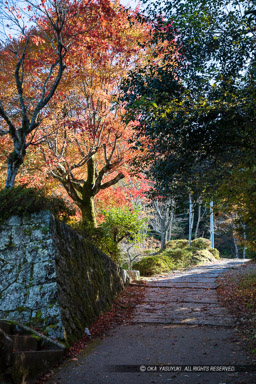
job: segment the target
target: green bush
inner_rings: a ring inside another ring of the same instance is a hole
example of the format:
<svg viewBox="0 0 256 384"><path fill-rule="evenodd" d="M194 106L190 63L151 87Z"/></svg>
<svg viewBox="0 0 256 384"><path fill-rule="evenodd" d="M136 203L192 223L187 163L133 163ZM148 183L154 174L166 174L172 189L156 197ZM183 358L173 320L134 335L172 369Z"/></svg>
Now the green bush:
<svg viewBox="0 0 256 384"><path fill-rule="evenodd" d="M161 255L166 256L168 256L171 260L176 266L178 268L183 268L188 266L191 264L192 252L189 248L188 245L187 247L182 249L181 248L171 249L173 248L166 249L163 253L162 251Z"/></svg>
<svg viewBox="0 0 256 384"><path fill-rule="evenodd" d="M189 241L185 239L179 239L177 240L171 240L167 243L166 248L183 248L188 247L189 243Z"/></svg>
<svg viewBox="0 0 256 384"><path fill-rule="evenodd" d="M201 249L199 250L207 249L211 248L211 241L208 239L202 238L199 238L192 240L191 244L191 248L194 249Z"/></svg>
<svg viewBox="0 0 256 384"><path fill-rule="evenodd" d="M168 272L175 269L175 265L174 264L168 256L148 256L150 257L145 257L138 262L134 263L133 265L133 269L138 270L139 270L141 275L144 276L151 276L155 274L163 273Z"/></svg>
<svg viewBox="0 0 256 384"><path fill-rule="evenodd" d="M31 188L26 188L25 185L6 189L0 190L0 223L2 223L6 220L13 215L21 216L43 210L48 210L52 212L55 216L64 221L68 220L69 216L75 215L75 210L70 204L59 197L53 196L51 197L45 196L43 191Z"/></svg>
<svg viewBox="0 0 256 384"><path fill-rule="evenodd" d="M118 207L107 210L102 211L105 217L105 221L100 225L106 234L107 233L113 240L117 244L121 242L124 239L136 240L138 243L142 238L142 233L146 230L146 226L147 218L140 218L141 214L141 207L134 207L131 209L127 207L121 208Z"/></svg>
<svg viewBox="0 0 256 384"><path fill-rule="evenodd" d="M114 241L109 235L109 234L104 231L104 228L100 227L94 228L88 225L86 226L80 222L80 223L73 224L72 223L71 228L79 233L85 238L87 239L103 252L109 256L109 257L118 264L122 263L121 262L121 256L120 251L117 244Z"/></svg>
<svg viewBox="0 0 256 384"><path fill-rule="evenodd" d="M209 248L208 251L211 252L211 253L216 259L220 259L220 252L215 248Z"/></svg>
<svg viewBox="0 0 256 384"><path fill-rule="evenodd" d="M180 259L183 255L184 253L184 249L178 248L174 249L167 249L161 253L162 255L170 257L176 260L176 259Z"/></svg>
<svg viewBox="0 0 256 384"><path fill-rule="evenodd" d="M148 256L152 255L156 253L156 249L148 248L150 249L143 250L142 252L144 256Z"/></svg>
<svg viewBox="0 0 256 384"><path fill-rule="evenodd" d="M192 241L190 249L188 245L189 244L188 240L182 239L169 241L167 247L164 251L159 254L155 256L144 257L138 262L133 264L133 268L139 270L142 276L150 276L154 274L157 274L170 271L176 269L188 267L194 264L199 264L205 262L210 262L215 260L215 258L219 258L219 252L217 249L211 248L211 242L207 239L199 238Z"/></svg>

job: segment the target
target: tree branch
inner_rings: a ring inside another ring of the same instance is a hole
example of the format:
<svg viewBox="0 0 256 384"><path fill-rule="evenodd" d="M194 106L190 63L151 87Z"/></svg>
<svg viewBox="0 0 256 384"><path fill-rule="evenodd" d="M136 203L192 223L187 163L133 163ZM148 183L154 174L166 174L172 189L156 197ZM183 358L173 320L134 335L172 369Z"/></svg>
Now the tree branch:
<svg viewBox="0 0 256 384"><path fill-rule="evenodd" d="M2 105L2 103L0 100L0 116L5 120L9 127L9 133L11 134L12 138L16 140L17 138L17 132L15 128L15 127L11 121L9 117L5 111Z"/></svg>
<svg viewBox="0 0 256 384"><path fill-rule="evenodd" d="M116 177L109 181L105 183L100 186L100 189L106 189L113 185L114 185L120 181L121 179L125 178L125 175L123 173L119 173Z"/></svg>
<svg viewBox="0 0 256 384"><path fill-rule="evenodd" d="M19 60L16 66L15 73L15 77L18 94L22 113L22 128L25 128L25 132L27 132L29 121L23 97L23 87L22 89L23 81L23 76L24 76L23 72L23 68L26 50L29 43L29 37L27 37L25 45L23 51ZM22 66L22 79L20 79L19 71Z"/></svg>
<svg viewBox="0 0 256 384"><path fill-rule="evenodd" d="M5 136L3 135L9 134L9 131L1 131L0 129L0 136Z"/></svg>

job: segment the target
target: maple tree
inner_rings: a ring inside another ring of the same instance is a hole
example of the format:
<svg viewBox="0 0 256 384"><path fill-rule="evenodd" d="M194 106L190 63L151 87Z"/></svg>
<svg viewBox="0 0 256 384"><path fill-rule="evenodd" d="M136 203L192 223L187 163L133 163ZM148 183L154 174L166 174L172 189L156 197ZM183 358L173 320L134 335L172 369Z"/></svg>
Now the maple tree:
<svg viewBox="0 0 256 384"><path fill-rule="evenodd" d="M127 11L118 4L112 3L113 11L111 28L103 16L101 20L102 32L93 48L88 50L87 46L80 49L79 56L83 59L79 62L70 55L70 65L63 76L62 83L55 95L47 107L47 116L44 122L48 130L48 134L41 144L41 150L46 166L46 171L59 181L69 195L82 212L83 223L96 227L96 221L94 204L96 195L116 184L128 174L130 161L139 153L132 149L131 141L133 136L133 128L122 121L123 107L118 101L121 80L133 66L145 60L145 50L141 48L137 41L144 42L147 36L148 25L142 28L139 23L131 22L133 16L131 13L127 18ZM150 50L146 57L150 59Z"/></svg>
<svg viewBox="0 0 256 384"><path fill-rule="evenodd" d="M47 0L35 1L25 0L22 7L6 0L1 21L1 31L0 64L1 68L0 81L1 85L0 98L0 112L1 126L0 130L1 144L12 149L8 153L6 187L12 187L20 167L24 161L27 149L34 143L34 138L42 126L42 122L45 116L45 108L54 95L65 70L69 65L69 59L70 55L81 63L82 58L78 48L79 44L86 45L88 51L89 47L93 45L96 36L101 35L101 23L102 15L111 15L112 9L110 1L106 0L63 1L55 0Z"/></svg>
<svg viewBox="0 0 256 384"><path fill-rule="evenodd" d="M5 71L0 80L2 84L6 78L10 82L9 93L3 89L2 94L6 105L16 107L15 123L27 121L30 127L15 128L15 137L11 135L11 130L1 129L1 140L4 150L1 154L1 161L8 156L8 166L6 187L12 186L22 163L22 173L18 178L21 183L31 180L36 185L49 189L46 184L50 185L51 190L58 189L58 184L50 182L49 176L55 178L65 189L69 196L81 210L84 222L96 226L94 202L97 195L104 200L113 189L108 190L129 174L130 161L145 155L134 149L132 145L134 124L126 124L123 120L123 105L119 97L121 82L131 68L143 66L149 61L160 62L167 42L158 43L157 53L154 44L147 46L151 31L151 25L147 23L141 24L136 18L136 12L128 11L118 2L105 1L86 1L67 3L70 18L63 23L63 28L60 32L62 55L54 57L54 46L44 36L49 37L52 28L51 19L54 15L54 10L47 12L46 1L35 7L36 12L43 11L45 15L36 18L37 26L28 30L28 46L23 51L20 67L21 89L20 93L23 104L17 105L17 85L11 75ZM17 63L8 50L9 46L5 45L2 50L2 55L7 55L14 68ZM56 72L60 62L51 64L51 60L61 58L62 73ZM19 49L24 43L18 39L12 38ZM35 125L31 126L35 113L37 117ZM115 188L115 194L118 190L123 197L122 188ZM43 165L39 155L39 148L44 161ZM15 8L10 10L11 14L19 11ZM41 102L42 94L48 98ZM43 20L45 30L40 26ZM55 6L60 6L59 2L54 2ZM3 125L9 123L3 119ZM50 63L52 70L47 69Z"/></svg>

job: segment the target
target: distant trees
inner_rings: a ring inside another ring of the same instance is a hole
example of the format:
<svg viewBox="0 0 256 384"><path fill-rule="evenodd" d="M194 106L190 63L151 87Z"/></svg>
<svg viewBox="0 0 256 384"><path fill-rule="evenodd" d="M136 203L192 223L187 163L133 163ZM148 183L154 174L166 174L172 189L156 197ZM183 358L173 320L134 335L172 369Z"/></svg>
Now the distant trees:
<svg viewBox="0 0 256 384"><path fill-rule="evenodd" d="M161 251L165 249L167 241L171 239L173 223L174 223L175 209L175 204L174 200L169 198L165 199L159 199L157 198L152 201L152 208L149 223L150 227L152 228L152 232L156 235L160 237L161 247Z"/></svg>
<svg viewBox="0 0 256 384"><path fill-rule="evenodd" d="M164 26L172 24L172 35L176 42L177 57L174 63L165 61L165 66L149 65L142 71L131 73L129 79L124 83L125 97L127 104L127 120L138 118L139 124L136 128L138 135L138 147L140 139L146 137L151 138L152 144L145 160L145 164L152 164L149 173L159 184L159 192L167 195L176 183L186 185L191 191L201 185L201 191L207 199L222 202L223 209L236 211L246 226L246 243L255 248L255 205L256 167L255 147L256 143L255 126L255 50L256 34L255 2L247 0L240 1L232 0L196 1L190 0L183 2L173 0L154 4L144 1L148 4L147 11L153 20L159 19ZM160 30L157 38L161 38L166 32Z"/></svg>

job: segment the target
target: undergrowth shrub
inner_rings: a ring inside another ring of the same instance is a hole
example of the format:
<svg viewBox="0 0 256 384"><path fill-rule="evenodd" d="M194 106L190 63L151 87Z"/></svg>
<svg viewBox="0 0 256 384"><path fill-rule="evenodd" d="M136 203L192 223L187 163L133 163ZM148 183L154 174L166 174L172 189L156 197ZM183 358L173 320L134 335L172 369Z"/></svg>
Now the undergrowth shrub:
<svg viewBox="0 0 256 384"><path fill-rule="evenodd" d="M211 254L217 259L220 259L220 253L218 249L214 248L209 248L208 251L212 253Z"/></svg>
<svg viewBox="0 0 256 384"><path fill-rule="evenodd" d="M166 272L176 269L189 267L192 265L199 264L205 262L211 262L219 258L219 252L216 248L211 248L211 244L210 240L202 238L198 238L191 242L191 248L189 248L189 244L188 240L184 239L172 240L167 243L167 248L156 256L147 257L143 257L139 262L133 264L133 268L140 270L141 275L148 276L155 274ZM168 259L167 265L165 263Z"/></svg>
<svg viewBox="0 0 256 384"><path fill-rule="evenodd" d="M93 228L92 226L83 224L81 222L77 222L70 225L72 229L78 232L83 237L91 242L98 248L103 252L109 256L112 260L118 264L122 263L121 262L121 255L118 246L115 242L102 227Z"/></svg>
<svg viewBox="0 0 256 384"><path fill-rule="evenodd" d="M28 188L24 185L11 188L0 190L0 224L7 220L13 215L23 216L24 215L29 214L43 210L48 210L52 213L58 218L66 222L70 216L75 215L76 212L74 207L68 202L59 197L55 196L46 196L42 190L38 190L33 188Z"/></svg>
<svg viewBox="0 0 256 384"><path fill-rule="evenodd" d="M172 261L168 256L148 256L150 257L145 257L140 260L140 261L133 264L133 269L138 270L139 270L141 275L144 276L150 276L156 274L167 272L171 271L171 270L175 269L175 265Z"/></svg>
<svg viewBox="0 0 256 384"><path fill-rule="evenodd" d="M191 248L194 249L201 249L199 250L207 249L211 248L211 241L209 239L203 238L197 238L191 241Z"/></svg>
<svg viewBox="0 0 256 384"><path fill-rule="evenodd" d="M177 248L181 249L187 247L188 247L189 243L189 241L185 239L180 239L176 240L171 240L168 242L167 243L166 248Z"/></svg>

